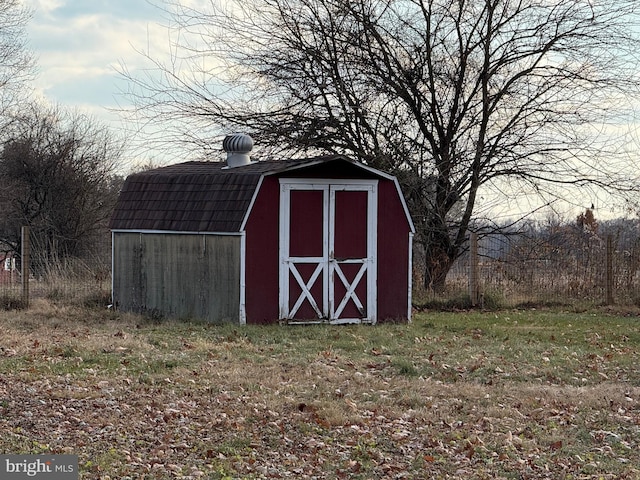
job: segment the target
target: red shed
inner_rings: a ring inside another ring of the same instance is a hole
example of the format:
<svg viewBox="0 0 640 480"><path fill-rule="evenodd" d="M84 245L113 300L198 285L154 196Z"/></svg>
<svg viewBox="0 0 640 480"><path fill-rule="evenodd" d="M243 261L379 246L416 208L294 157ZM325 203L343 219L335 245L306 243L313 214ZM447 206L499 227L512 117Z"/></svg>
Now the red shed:
<svg viewBox="0 0 640 480"><path fill-rule="evenodd" d="M249 162L246 145L243 152L230 152L227 162L189 162L156 169L128 176L111 220L113 243L113 301L117 308L177 317L197 317L214 321L235 321L241 323L270 323L280 321L291 323L372 323L389 320L409 320L411 311L411 260L413 225L397 181L393 176L342 156L327 156L305 159ZM225 139L226 150L242 150L241 143L249 137L237 136Z"/></svg>

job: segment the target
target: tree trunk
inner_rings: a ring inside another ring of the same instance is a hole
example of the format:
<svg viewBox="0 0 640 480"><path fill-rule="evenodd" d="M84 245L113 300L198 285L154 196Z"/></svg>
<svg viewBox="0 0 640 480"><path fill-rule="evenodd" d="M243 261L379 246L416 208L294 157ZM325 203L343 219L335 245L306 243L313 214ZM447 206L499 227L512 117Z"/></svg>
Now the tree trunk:
<svg viewBox="0 0 640 480"><path fill-rule="evenodd" d="M424 287L429 290L439 293L443 292L445 288L447 275L455 259L447 252L449 251L448 244L445 245L431 241L428 245L424 245L425 258Z"/></svg>

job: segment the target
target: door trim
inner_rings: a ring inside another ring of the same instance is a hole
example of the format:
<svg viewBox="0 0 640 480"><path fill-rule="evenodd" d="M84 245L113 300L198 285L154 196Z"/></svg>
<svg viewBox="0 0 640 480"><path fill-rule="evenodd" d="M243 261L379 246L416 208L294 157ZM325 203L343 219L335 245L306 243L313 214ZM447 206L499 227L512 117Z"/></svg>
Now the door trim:
<svg viewBox="0 0 640 480"><path fill-rule="evenodd" d="M280 178L279 261L279 315L281 320L291 323L329 323L333 324L356 323L376 323L377 275L377 190L378 180L350 179L345 180L305 179ZM290 193L294 190L323 190L323 253L321 257L308 257L294 258L289 256L290 208ZM332 246L335 240L335 218L336 193L340 191L367 191L367 258L340 260L333 258ZM300 263L321 263L307 282L295 278L302 290L292 309L289 308L289 282L291 273L295 274L295 267L291 265L292 261ZM309 299L312 306L319 315L318 319L299 321L290 318L305 299ZM365 316L357 318L343 318L339 316L351 299L359 310L366 308ZM362 264L355 278L349 283L339 266L345 263L358 263ZM324 282L321 306L318 299L310 299L310 290L314 283L321 276ZM358 299L354 289L366 274L366 299ZM342 299L334 299L335 282L342 282L346 292Z"/></svg>

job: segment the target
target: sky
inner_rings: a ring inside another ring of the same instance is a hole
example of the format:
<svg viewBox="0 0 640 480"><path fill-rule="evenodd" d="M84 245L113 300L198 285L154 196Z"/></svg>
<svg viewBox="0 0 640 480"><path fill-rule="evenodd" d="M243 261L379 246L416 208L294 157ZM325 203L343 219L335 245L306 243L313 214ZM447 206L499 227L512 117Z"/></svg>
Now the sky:
<svg viewBox="0 0 640 480"><path fill-rule="evenodd" d="M89 114L115 129L122 128L122 123L118 114L109 110L122 105L126 106L126 100L118 93L127 86L118 73L118 66L124 63L130 71L143 67L144 59L136 50L149 50L155 55L160 54L168 48L168 42L163 11L145 0L23 0L24 4L33 10L33 16L27 28L30 47L36 57L38 73L34 83L36 94L53 103Z"/></svg>
<svg viewBox="0 0 640 480"><path fill-rule="evenodd" d="M132 72L147 66L145 59L137 50L148 51L154 59L168 57L169 43L166 14L156 5L164 0L23 0L24 4L33 10L33 17L27 28L30 46L37 59L38 75L34 83L36 93L52 103L87 113L118 131L124 127L120 115L111 110L119 106L127 107L127 99L118 93L127 88L126 82L118 73L118 67L123 64ZM144 159L125 154L123 161L123 170L130 169L137 164L168 163L157 154L151 154ZM184 4L197 4L206 0L183 0Z"/></svg>

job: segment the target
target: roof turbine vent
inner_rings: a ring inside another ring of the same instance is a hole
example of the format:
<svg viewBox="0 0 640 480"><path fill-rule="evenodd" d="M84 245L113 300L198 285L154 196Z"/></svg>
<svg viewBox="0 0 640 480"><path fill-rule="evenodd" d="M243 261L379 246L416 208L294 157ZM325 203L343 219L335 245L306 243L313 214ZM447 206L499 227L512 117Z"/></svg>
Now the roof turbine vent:
<svg viewBox="0 0 640 480"><path fill-rule="evenodd" d="M244 165L251 163L249 155L254 145L253 140L249 135L242 133L234 133L226 136L223 141L223 148L226 153L227 151L227 166L231 168Z"/></svg>

